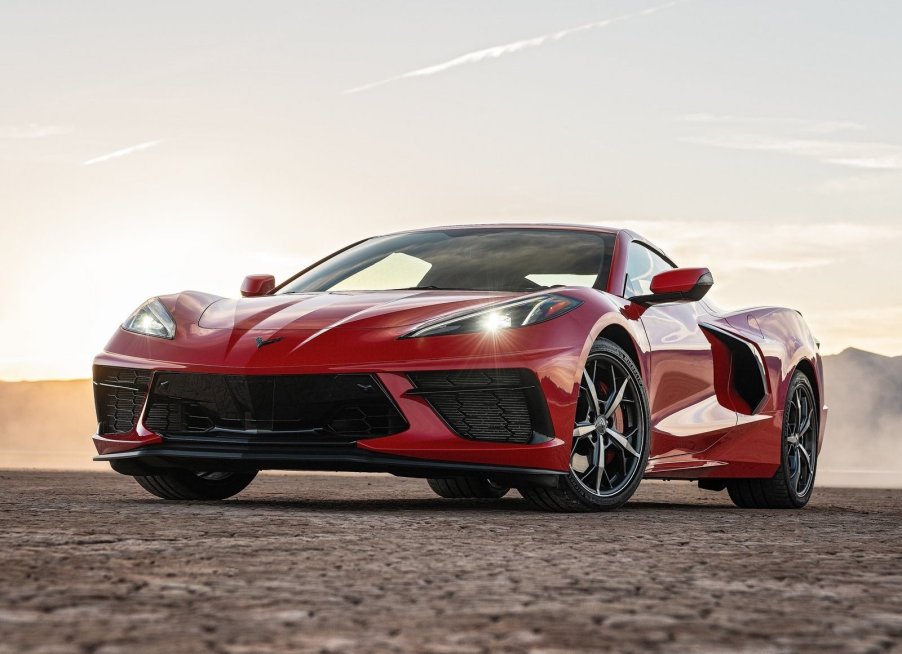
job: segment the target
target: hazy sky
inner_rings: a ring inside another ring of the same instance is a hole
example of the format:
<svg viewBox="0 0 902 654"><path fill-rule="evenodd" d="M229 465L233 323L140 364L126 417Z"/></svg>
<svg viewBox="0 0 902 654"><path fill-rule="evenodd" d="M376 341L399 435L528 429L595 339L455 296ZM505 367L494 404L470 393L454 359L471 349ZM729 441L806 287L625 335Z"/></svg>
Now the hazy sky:
<svg viewBox="0 0 902 654"><path fill-rule="evenodd" d="M712 298L725 307L778 303L802 310L829 353L852 345L888 354L902 353L902 2L692 0L674 3L633 0L523 0L212 2L48 2L4 0L0 6L0 269L4 286L0 325L0 379L89 376L91 358L127 314L149 296L190 288L234 295L245 273L270 272L281 278L347 242L372 234L412 227L464 222L545 221L626 225L636 228L687 265L710 265L716 278Z"/></svg>

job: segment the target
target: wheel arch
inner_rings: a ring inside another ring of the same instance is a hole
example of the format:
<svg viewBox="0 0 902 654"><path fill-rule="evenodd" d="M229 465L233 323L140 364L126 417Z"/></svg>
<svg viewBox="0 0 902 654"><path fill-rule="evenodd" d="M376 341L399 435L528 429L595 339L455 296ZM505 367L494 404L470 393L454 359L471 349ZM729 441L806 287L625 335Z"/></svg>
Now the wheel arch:
<svg viewBox="0 0 902 654"><path fill-rule="evenodd" d="M782 395L784 403L792 379L797 371L803 374L809 382L813 391L815 404L817 408L818 422L818 452L822 448L824 439L828 411L825 401L825 389L822 364L821 359L817 353L811 353L810 358L802 355L791 368L784 382Z"/></svg>
<svg viewBox="0 0 902 654"><path fill-rule="evenodd" d="M803 359L796 364L796 369L808 378L811 383L811 387L814 391L814 398L820 407L821 397L821 390L818 386L817 381L817 375L814 371L814 367L808 359Z"/></svg>
<svg viewBox="0 0 902 654"><path fill-rule="evenodd" d="M641 374L643 368L639 354L638 347L632 336L626 328L616 323L609 325L602 329L597 336L596 340L603 338L608 340L619 346L625 351Z"/></svg>
<svg viewBox="0 0 902 654"><path fill-rule="evenodd" d="M594 344L603 338L622 348L638 371L643 384L648 388L650 372L649 356L650 350L646 332L640 320L641 311L637 311L635 305L630 305L621 299L606 293L596 293L585 298L585 303L592 313L586 312L586 316L591 321L591 325L585 323L586 331L581 335L584 340L573 371L572 382L572 399L576 398L584 367Z"/></svg>
<svg viewBox="0 0 902 654"><path fill-rule="evenodd" d="M792 375L790 375L790 381L796 370L805 375L808 379L812 387L815 397L816 405L819 409L822 405L822 393L819 387L818 378L814 366L808 359L802 358L796 365Z"/></svg>

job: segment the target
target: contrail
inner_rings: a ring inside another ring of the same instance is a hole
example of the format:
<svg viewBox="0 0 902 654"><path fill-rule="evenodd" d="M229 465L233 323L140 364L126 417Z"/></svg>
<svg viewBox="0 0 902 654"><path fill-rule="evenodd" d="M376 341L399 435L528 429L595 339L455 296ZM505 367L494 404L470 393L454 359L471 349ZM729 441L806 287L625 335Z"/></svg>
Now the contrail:
<svg viewBox="0 0 902 654"><path fill-rule="evenodd" d="M648 8L638 12L626 14L531 38L468 53L439 64L415 70L382 80L345 90L342 94L351 94L366 91L393 82L409 78L433 75L460 66L498 58L527 49L540 47L550 42L558 41L579 32L607 27L618 22L623 22L638 17L647 16L689 0L674 0L667 3Z"/></svg>
<svg viewBox="0 0 902 654"><path fill-rule="evenodd" d="M160 141L150 141L119 150L100 156L82 162L81 166L88 166L107 161L116 158L129 155L133 153L151 148L157 146Z"/></svg>

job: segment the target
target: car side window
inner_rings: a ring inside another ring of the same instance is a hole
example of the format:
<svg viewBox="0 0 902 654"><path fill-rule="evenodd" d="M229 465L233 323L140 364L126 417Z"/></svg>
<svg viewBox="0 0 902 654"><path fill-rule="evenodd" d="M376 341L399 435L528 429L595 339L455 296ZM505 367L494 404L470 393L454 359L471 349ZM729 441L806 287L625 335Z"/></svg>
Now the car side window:
<svg viewBox="0 0 902 654"><path fill-rule="evenodd" d="M637 242L631 242L628 250L627 269L627 275L624 293L624 297L628 298L637 296L650 294L650 289L652 278L659 273L675 267L647 247Z"/></svg>

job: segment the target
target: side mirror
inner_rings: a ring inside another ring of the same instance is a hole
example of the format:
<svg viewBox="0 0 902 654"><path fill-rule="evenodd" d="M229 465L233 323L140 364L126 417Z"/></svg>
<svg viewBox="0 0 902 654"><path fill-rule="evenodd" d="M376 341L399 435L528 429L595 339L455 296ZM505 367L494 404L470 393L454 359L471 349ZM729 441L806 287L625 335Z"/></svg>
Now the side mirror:
<svg viewBox="0 0 902 654"><path fill-rule="evenodd" d="M650 288L651 294L629 298L633 302L648 305L670 302L682 302L697 301L703 298L713 285L713 276L707 268L676 268L659 273L652 278Z"/></svg>
<svg viewBox="0 0 902 654"><path fill-rule="evenodd" d="M254 297L266 295L272 291L275 287L275 280L274 276L265 274L258 274L256 275L250 275L246 276L241 286L240 292L243 297Z"/></svg>

